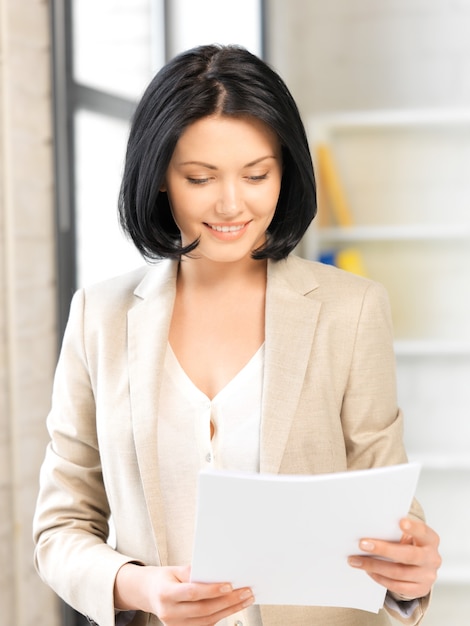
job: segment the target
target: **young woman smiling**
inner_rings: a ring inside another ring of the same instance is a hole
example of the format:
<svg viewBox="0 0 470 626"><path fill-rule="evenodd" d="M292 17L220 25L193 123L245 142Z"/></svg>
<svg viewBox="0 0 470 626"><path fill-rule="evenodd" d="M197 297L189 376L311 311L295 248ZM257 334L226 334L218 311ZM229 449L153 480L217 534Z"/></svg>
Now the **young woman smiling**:
<svg viewBox="0 0 470 626"><path fill-rule="evenodd" d="M152 80L137 109L130 133L120 199L120 220L127 233L151 266L80 291L75 295L57 369L49 427L51 439L43 466L34 528L37 566L44 579L70 604L101 626L124 625L206 626L216 624L254 626L386 626L390 615L411 626L421 622L440 561L437 534L425 524L417 502L400 525L404 536L399 544L365 536L359 548L369 556L350 556L350 566L362 569L388 590L384 607L378 614L330 607L258 606L251 588L234 589L228 580L205 584L189 582L198 471L208 467L264 472L310 474L368 468L407 462L402 440L402 415L397 406L392 327L386 291L378 284L328 266L298 258L292 253L316 213L315 179L306 135L295 103L281 78L260 59L238 47L203 46L176 57ZM107 544L110 515L115 526L116 546ZM233 515L251 515L249 509Z"/></svg>

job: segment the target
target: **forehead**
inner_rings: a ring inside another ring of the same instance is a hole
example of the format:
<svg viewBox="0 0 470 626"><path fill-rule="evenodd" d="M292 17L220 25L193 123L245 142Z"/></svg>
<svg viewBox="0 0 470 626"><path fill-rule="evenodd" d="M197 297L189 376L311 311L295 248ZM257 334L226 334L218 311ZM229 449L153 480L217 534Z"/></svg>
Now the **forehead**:
<svg viewBox="0 0 470 626"><path fill-rule="evenodd" d="M241 158L250 158L253 154L255 158L268 155L277 156L280 152L280 143L275 132L265 122L253 117L234 117L217 115L202 118L192 123L185 129L177 143L174 155L178 158L184 156L188 153L195 158L221 157L237 156Z"/></svg>

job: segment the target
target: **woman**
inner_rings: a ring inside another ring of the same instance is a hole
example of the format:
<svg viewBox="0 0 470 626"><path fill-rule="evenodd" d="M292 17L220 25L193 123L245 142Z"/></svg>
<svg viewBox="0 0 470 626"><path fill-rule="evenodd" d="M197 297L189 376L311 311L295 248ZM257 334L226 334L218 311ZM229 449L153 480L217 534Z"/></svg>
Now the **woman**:
<svg viewBox="0 0 470 626"><path fill-rule="evenodd" d="M319 607L258 607L250 588L232 589L229 580L208 584L189 583L198 470L209 467L285 473L321 473L406 462L401 436L402 418L396 404L392 333L387 296L379 285L328 266L299 259L291 254L315 215L315 181L306 136L295 103L280 77L255 56L237 47L204 46L181 55L164 67L150 84L137 109L130 134L120 200L121 225L152 266L76 293L55 378L52 409L48 421L51 438L41 474L41 487L35 520L36 562L41 575L66 601L100 625L125 624L207 625L216 623L254 625L389 625L388 612L410 625L420 622L439 563L437 535L421 521L417 504L401 524L403 539L399 545L366 537L360 548L371 556L351 556L350 566L361 568L388 590L385 607L378 615L356 610ZM109 515L115 525L116 547L107 544Z"/></svg>

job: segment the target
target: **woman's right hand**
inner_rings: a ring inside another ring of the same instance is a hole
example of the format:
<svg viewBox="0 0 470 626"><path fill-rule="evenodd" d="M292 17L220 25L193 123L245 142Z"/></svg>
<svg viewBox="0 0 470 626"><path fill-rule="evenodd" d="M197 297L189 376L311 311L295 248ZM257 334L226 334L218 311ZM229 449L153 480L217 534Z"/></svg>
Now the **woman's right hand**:
<svg viewBox="0 0 470 626"><path fill-rule="evenodd" d="M226 617L251 605L255 601L251 589L247 588L233 589L229 583L190 583L190 566L177 566L165 567L143 566L128 563L121 567L115 580L115 607L122 610L141 610L156 615L167 626L212 626Z"/></svg>

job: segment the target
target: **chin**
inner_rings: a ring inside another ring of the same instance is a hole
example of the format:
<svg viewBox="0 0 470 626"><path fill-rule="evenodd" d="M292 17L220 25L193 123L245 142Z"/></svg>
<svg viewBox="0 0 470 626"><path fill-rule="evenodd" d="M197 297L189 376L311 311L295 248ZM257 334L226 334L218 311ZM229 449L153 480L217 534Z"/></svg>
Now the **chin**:
<svg viewBox="0 0 470 626"><path fill-rule="evenodd" d="M243 252L232 250L233 251L227 250L223 251L211 252L207 251L207 253L201 250L196 249L195 253L196 252L200 258L215 263L229 263L246 262L252 260L252 251L251 249L247 251Z"/></svg>

